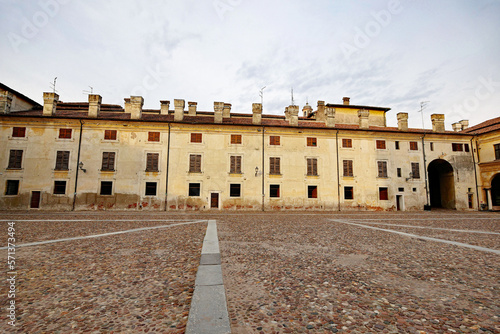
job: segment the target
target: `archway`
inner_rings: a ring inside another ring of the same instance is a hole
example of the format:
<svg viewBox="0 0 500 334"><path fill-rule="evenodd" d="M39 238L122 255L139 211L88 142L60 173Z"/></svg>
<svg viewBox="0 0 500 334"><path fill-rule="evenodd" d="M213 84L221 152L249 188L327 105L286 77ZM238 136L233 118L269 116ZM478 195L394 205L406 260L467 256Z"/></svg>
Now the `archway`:
<svg viewBox="0 0 500 334"><path fill-rule="evenodd" d="M496 174L493 178L491 182L491 197L493 210L500 210L500 174Z"/></svg>
<svg viewBox="0 0 500 334"><path fill-rule="evenodd" d="M455 192L453 168L449 162L441 159L436 159L429 164L428 168L429 184L430 198L431 206L437 208L455 209Z"/></svg>

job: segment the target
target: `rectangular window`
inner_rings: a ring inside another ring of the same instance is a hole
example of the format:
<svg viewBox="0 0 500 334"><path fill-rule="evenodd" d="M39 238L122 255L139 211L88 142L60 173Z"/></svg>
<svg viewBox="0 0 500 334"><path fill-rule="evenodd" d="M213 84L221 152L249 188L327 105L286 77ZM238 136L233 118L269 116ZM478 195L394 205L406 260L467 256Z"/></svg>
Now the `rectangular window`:
<svg viewBox="0 0 500 334"><path fill-rule="evenodd" d="M411 163L412 174L412 178L417 179L421 178L420 177L420 174L419 163Z"/></svg>
<svg viewBox="0 0 500 334"><path fill-rule="evenodd" d="M463 144L456 143L452 143L452 151L463 151Z"/></svg>
<svg viewBox="0 0 500 334"><path fill-rule="evenodd" d="M401 177L402 174L401 169L402 168L397 168L397 177Z"/></svg>
<svg viewBox="0 0 500 334"><path fill-rule="evenodd" d="M159 170L159 153L147 153L146 170L146 172L158 172Z"/></svg>
<svg viewBox="0 0 500 334"><path fill-rule="evenodd" d="M317 198L317 186L308 186L308 198Z"/></svg>
<svg viewBox="0 0 500 334"><path fill-rule="evenodd" d="M410 150L418 150L418 142L413 141L409 143L410 145Z"/></svg>
<svg viewBox="0 0 500 334"><path fill-rule="evenodd" d="M66 194L66 181L55 181L54 184L54 190L53 194L57 194L62 195Z"/></svg>
<svg viewBox="0 0 500 334"><path fill-rule="evenodd" d="M496 160L500 160L500 144L494 144L495 158Z"/></svg>
<svg viewBox="0 0 500 334"><path fill-rule="evenodd" d="M200 183L189 183L189 196L196 197L200 196Z"/></svg>
<svg viewBox="0 0 500 334"><path fill-rule="evenodd" d="M433 151L434 151L434 143L432 142L430 142L430 150Z"/></svg>
<svg viewBox="0 0 500 334"><path fill-rule="evenodd" d="M343 160L343 176L350 177L354 176L353 175L353 161L351 160Z"/></svg>
<svg viewBox="0 0 500 334"><path fill-rule="evenodd" d="M404 192L404 187L399 187L398 190L400 192Z"/></svg>
<svg viewBox="0 0 500 334"><path fill-rule="evenodd" d="M231 137L231 144L241 144L242 142L242 135L236 134L232 134Z"/></svg>
<svg viewBox="0 0 500 334"><path fill-rule="evenodd" d="M470 151L469 146L469 144L464 144L464 150L465 152L469 152Z"/></svg>
<svg viewBox="0 0 500 334"><path fill-rule="evenodd" d="M307 175L310 176L316 176L318 175L317 166L317 159L315 158L308 158L307 161Z"/></svg>
<svg viewBox="0 0 500 334"><path fill-rule="evenodd" d="M22 167L22 162L23 150L10 150L9 161L7 169L21 169Z"/></svg>
<svg viewBox="0 0 500 334"><path fill-rule="evenodd" d="M105 130L104 135L104 139L107 140L116 140L117 138L117 130Z"/></svg>
<svg viewBox="0 0 500 334"><path fill-rule="evenodd" d="M270 197L273 198L279 198L280 196L280 185L270 185Z"/></svg>
<svg viewBox="0 0 500 334"><path fill-rule="evenodd" d="M241 195L241 184L230 184L230 197L240 197Z"/></svg>
<svg viewBox="0 0 500 334"><path fill-rule="evenodd" d="M101 181L101 184L100 195L112 195L112 190L113 182L111 181Z"/></svg>
<svg viewBox="0 0 500 334"><path fill-rule="evenodd" d="M68 151L57 151L56 161L55 170L69 170L69 158L70 152Z"/></svg>
<svg viewBox="0 0 500 334"><path fill-rule="evenodd" d="M148 141L151 142L159 142L160 140L160 132L148 132Z"/></svg>
<svg viewBox="0 0 500 334"><path fill-rule="evenodd" d="M192 154L191 153L190 158L189 172L194 173L201 173L201 160L202 156L197 154Z"/></svg>
<svg viewBox="0 0 500 334"><path fill-rule="evenodd" d="M352 139L342 139L342 147L345 148L352 148Z"/></svg>
<svg viewBox="0 0 500 334"><path fill-rule="evenodd" d="M18 195L19 189L19 180L7 180L6 186L6 190L5 195Z"/></svg>
<svg viewBox="0 0 500 334"><path fill-rule="evenodd" d="M376 140L376 148L379 149L386 149L386 144L385 140Z"/></svg>
<svg viewBox="0 0 500 334"><path fill-rule="evenodd" d="M191 143L202 143L202 133L191 133Z"/></svg>
<svg viewBox="0 0 500 334"><path fill-rule="evenodd" d="M156 196L157 194L157 182L146 182L145 189L145 195L148 196Z"/></svg>
<svg viewBox="0 0 500 334"><path fill-rule="evenodd" d="M379 190L379 199L382 200L388 200L388 188L386 187L380 187Z"/></svg>
<svg viewBox="0 0 500 334"><path fill-rule="evenodd" d="M378 177L382 178L386 178L388 176L387 173L387 161L377 161L378 169Z"/></svg>
<svg viewBox="0 0 500 334"><path fill-rule="evenodd" d="M307 146L314 147L318 146L317 145L317 138L313 137L307 137Z"/></svg>
<svg viewBox="0 0 500 334"><path fill-rule="evenodd" d="M395 149L398 150L400 149L399 141L395 141Z"/></svg>
<svg viewBox="0 0 500 334"><path fill-rule="evenodd" d="M72 131L72 129L59 129L59 138L62 139L71 139Z"/></svg>
<svg viewBox="0 0 500 334"><path fill-rule="evenodd" d="M19 137L24 138L26 134L26 128L24 127L13 127L12 137Z"/></svg>
<svg viewBox="0 0 500 334"><path fill-rule="evenodd" d="M280 158L278 157L270 157L270 174L273 175L280 175Z"/></svg>
<svg viewBox="0 0 500 334"><path fill-rule="evenodd" d="M115 152L103 152L102 163L101 170L104 171L113 171L115 170L114 166L115 162Z"/></svg>
<svg viewBox="0 0 500 334"><path fill-rule="evenodd" d="M353 200L353 187L349 186L345 186L344 189L344 199L349 200Z"/></svg>
<svg viewBox="0 0 500 334"><path fill-rule="evenodd" d="M270 145L280 145L280 136L270 136Z"/></svg>
<svg viewBox="0 0 500 334"><path fill-rule="evenodd" d="M241 174L242 172L241 165L242 157L240 156L231 156L230 159L230 173L233 174Z"/></svg>

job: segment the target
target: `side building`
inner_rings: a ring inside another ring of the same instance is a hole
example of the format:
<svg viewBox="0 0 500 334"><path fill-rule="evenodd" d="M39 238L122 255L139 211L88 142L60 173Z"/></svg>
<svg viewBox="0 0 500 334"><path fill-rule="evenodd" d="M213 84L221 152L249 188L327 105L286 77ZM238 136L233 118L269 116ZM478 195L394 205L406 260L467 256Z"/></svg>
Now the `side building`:
<svg viewBox="0 0 500 334"><path fill-rule="evenodd" d="M48 210L266 210L391 210L413 211L436 207L463 210L479 210L484 195L481 190L483 170L476 171L478 136L467 131L467 121L460 122L460 131L445 131L443 114L432 114L432 129L408 129L408 113L397 113L398 127L386 127L386 114L390 108L353 105L347 97L339 105L318 101L316 110L307 104L299 117L299 106L286 107L283 116L263 115L261 103L253 103L251 113L233 113L229 103L214 102L214 111L198 111L196 102L175 101L171 109L170 101L160 101L160 108L156 110L143 109L143 98L135 96L125 99L124 106L103 104L101 96L90 94L88 102L63 103L55 93L44 93L44 105L18 111L4 109L0 117L0 209L24 210L29 208Z"/></svg>

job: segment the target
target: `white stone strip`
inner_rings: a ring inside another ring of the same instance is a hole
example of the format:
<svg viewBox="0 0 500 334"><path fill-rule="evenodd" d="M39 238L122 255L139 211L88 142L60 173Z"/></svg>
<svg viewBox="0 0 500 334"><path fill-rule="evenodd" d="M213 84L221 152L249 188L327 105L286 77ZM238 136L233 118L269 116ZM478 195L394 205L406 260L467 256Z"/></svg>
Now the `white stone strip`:
<svg viewBox="0 0 500 334"><path fill-rule="evenodd" d="M434 216L436 217L422 218L410 218L406 217L402 218L382 218L384 219L378 218L362 218L363 221L399 221L403 220L408 221L415 221L436 220L436 219L443 220L456 220L457 218L458 217L450 218L438 217ZM497 216L484 217L484 216L479 217L473 216L466 216L455 214L456 216L460 216L460 218L464 219L485 220L491 220L498 219L500 222L500 218ZM357 219L361 219L358 217L354 218ZM350 218L346 217L344 218L348 219Z"/></svg>
<svg viewBox="0 0 500 334"><path fill-rule="evenodd" d="M498 250L467 244L459 242L456 242L448 240L429 237L421 236L413 234L387 229L379 228L371 226L355 223L345 221L336 219L328 219L331 221L357 226L370 229L388 232L408 237L444 243L458 246L465 247L481 251L494 253L500 255L500 250Z"/></svg>
<svg viewBox="0 0 500 334"><path fill-rule="evenodd" d="M206 220L199 220L195 221L173 224L165 225L149 227L140 228L122 231L118 231L94 235L75 237L61 239L49 240L37 242L16 245L15 248L24 247L35 246L53 243L69 241L80 240L84 239L97 238L107 236L123 234L143 231L156 229L167 228L174 226L186 225L190 224L194 224L202 222L206 222ZM0 247L0 250L6 249L9 247Z"/></svg>
<svg viewBox="0 0 500 334"><path fill-rule="evenodd" d="M137 222L139 219L55 219L57 220L51 219L44 219L46 220L40 219L32 220L12 219L0 219L0 222L13 222L11 221L20 222L131 222L129 221ZM193 221L188 219L173 219L169 220L161 219L145 219L143 220L149 222L153 222L162 221L167 222L172 221L170 222L187 221ZM207 220L202 220L205 221Z"/></svg>
<svg viewBox="0 0 500 334"><path fill-rule="evenodd" d="M198 269L186 330L186 334L222 334L231 333L224 286L220 261L220 255L217 232L216 220L208 220L207 230L202 249L200 265ZM203 261L204 257L207 261Z"/></svg>
<svg viewBox="0 0 500 334"><path fill-rule="evenodd" d="M390 226L403 227L421 229L428 229L439 230L455 232L472 233L487 234L491 234L500 235L500 233L498 232L487 231L471 230L466 230L452 229L442 228L432 227L420 226L404 225L398 224L382 223L368 222L364 222L365 224L376 225L386 225Z"/></svg>

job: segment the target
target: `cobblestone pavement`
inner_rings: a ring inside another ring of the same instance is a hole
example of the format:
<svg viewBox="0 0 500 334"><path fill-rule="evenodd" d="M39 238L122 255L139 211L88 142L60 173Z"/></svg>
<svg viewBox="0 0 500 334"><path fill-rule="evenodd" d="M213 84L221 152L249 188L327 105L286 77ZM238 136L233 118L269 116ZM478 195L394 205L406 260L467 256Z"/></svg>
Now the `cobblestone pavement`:
<svg viewBox="0 0 500 334"><path fill-rule="evenodd" d="M491 213L459 213L451 211L418 213L308 213L182 214L101 212L13 214L4 212L1 218L16 220L16 244L90 235L208 219L216 219L232 333L500 333L500 255L346 224L354 223L424 236L455 241L500 250L500 215ZM16 249L16 328L7 326L8 284L2 284L0 294L0 333L184 333L206 226L206 221L187 225L21 248ZM6 245L8 224L4 220L0 224L1 246ZM7 250L0 250L0 258L7 260Z"/></svg>

